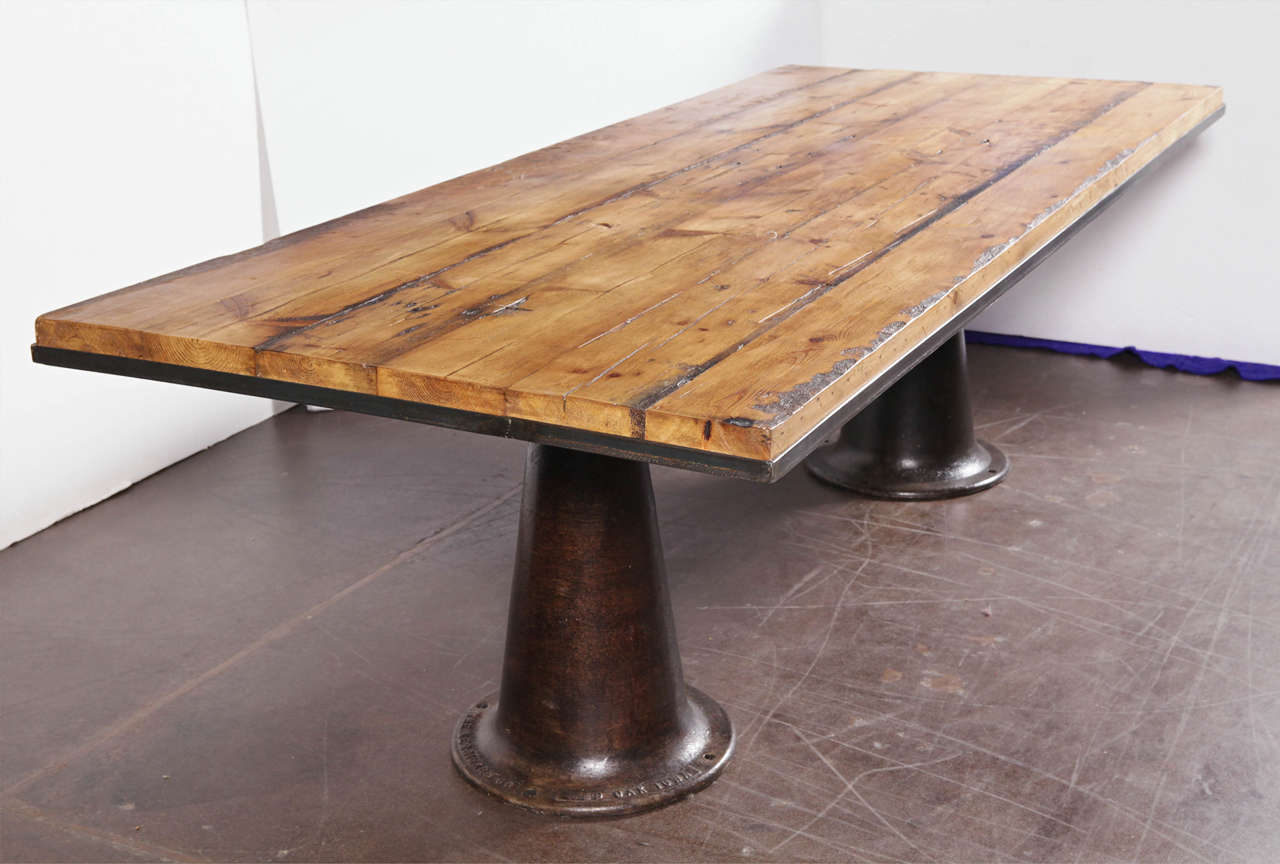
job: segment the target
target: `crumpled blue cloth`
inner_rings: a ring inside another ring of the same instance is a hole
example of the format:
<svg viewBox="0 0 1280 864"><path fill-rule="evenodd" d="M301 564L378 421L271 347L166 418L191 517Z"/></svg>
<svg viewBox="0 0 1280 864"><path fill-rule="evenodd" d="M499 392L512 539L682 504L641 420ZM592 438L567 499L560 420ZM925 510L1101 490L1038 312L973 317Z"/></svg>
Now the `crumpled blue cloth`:
<svg viewBox="0 0 1280 864"><path fill-rule="evenodd" d="M1173 354L1143 350L1134 346L1114 347L966 330L966 343L1044 349L1068 354L1087 355L1108 358L1123 352L1130 352L1149 365L1203 375L1217 374L1233 368L1242 379L1255 381L1280 379L1280 366L1189 355Z"/></svg>

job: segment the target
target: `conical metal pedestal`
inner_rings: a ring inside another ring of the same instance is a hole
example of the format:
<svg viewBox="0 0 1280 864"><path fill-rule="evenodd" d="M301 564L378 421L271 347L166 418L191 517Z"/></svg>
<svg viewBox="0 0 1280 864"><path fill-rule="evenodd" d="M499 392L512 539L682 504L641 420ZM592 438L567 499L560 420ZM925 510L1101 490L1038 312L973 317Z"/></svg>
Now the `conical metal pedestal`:
<svg viewBox="0 0 1280 864"><path fill-rule="evenodd" d="M1008 460L998 448L975 438L969 397L965 343L961 331L898 381L844 426L837 442L815 451L806 461L806 467L817 479L871 497L889 499L941 499L977 493L1000 482L1008 471Z"/></svg>
<svg viewBox="0 0 1280 864"><path fill-rule="evenodd" d="M622 815L665 805L710 783L722 771L733 749L733 734L727 715L713 699L685 684L670 609L664 562L647 464L535 444L528 458L500 692L473 705L458 723L453 738L453 762L468 781L505 801L546 813L576 816Z"/></svg>

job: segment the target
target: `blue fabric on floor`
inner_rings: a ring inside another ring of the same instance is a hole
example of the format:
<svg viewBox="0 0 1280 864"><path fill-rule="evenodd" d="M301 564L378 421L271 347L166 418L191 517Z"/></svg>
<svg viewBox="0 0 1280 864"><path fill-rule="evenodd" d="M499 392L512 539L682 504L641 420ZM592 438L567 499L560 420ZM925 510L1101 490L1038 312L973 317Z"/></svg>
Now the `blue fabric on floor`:
<svg viewBox="0 0 1280 864"><path fill-rule="evenodd" d="M1242 379L1259 381L1280 379L1280 366L1204 357L1148 351L1129 346L1123 348L966 330L966 342L976 344L1045 349L1062 353L1108 358L1123 352L1130 352L1149 365L1161 368L1169 368L1201 375L1217 374L1233 368Z"/></svg>

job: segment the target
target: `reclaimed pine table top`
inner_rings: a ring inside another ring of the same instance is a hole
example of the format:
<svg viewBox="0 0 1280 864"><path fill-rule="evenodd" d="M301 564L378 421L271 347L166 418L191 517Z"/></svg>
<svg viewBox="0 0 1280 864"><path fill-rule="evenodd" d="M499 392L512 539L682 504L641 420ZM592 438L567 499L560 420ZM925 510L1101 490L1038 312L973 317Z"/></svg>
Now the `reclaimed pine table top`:
<svg viewBox="0 0 1280 864"><path fill-rule="evenodd" d="M36 321L36 360L328 404L769 480L819 443L815 436L885 387L929 341L955 332L963 319L1172 145L1216 119L1223 107L1221 89L1207 86L788 66L231 255L48 313Z"/></svg>

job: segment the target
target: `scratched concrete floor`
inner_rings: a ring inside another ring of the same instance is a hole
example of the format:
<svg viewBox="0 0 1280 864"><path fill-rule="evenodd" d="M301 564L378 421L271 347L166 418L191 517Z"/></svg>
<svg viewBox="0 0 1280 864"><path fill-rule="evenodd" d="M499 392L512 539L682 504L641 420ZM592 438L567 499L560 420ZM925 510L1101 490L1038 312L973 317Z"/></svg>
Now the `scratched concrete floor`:
<svg viewBox="0 0 1280 864"><path fill-rule="evenodd" d="M584 824L543 819L493 802L459 780L449 764L447 737L460 708L496 686L523 446L358 415L287 413L176 466L0 554L0 857L9 861L255 860L468 861L1280 861L1280 386L1179 375L1136 365L989 347L970 352L980 425L1013 457L1008 482L978 497L937 503L878 504L822 487L799 470L771 488L662 469L654 471L687 677L727 705L739 734L736 760L711 788L669 809L629 819Z"/></svg>

